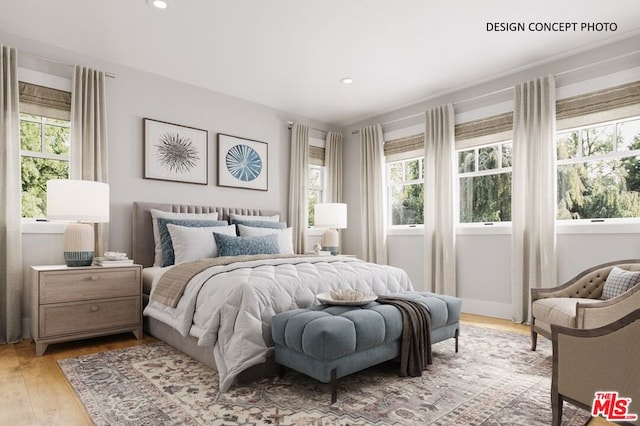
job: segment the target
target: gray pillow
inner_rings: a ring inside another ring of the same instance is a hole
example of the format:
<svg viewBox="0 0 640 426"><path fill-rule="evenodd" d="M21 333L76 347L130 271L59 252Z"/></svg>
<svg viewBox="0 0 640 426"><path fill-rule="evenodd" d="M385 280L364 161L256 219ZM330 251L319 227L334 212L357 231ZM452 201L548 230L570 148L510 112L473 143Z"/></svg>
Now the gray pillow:
<svg viewBox="0 0 640 426"><path fill-rule="evenodd" d="M231 224L241 225L259 228L283 229L287 228L286 222L277 222L271 221L255 220L233 219Z"/></svg>
<svg viewBox="0 0 640 426"><path fill-rule="evenodd" d="M192 219L180 219L158 218L157 223L158 227L162 253L162 261L159 265L163 267L173 265L175 261L173 246L170 234L167 227L167 224L173 224L188 227L204 227L227 226L229 224L225 221L212 220Z"/></svg>
<svg viewBox="0 0 640 426"><path fill-rule="evenodd" d="M219 256L234 256L245 255L268 254L275 254L279 253L278 238L276 234L261 236L230 236L214 232L214 236L218 250Z"/></svg>
<svg viewBox="0 0 640 426"><path fill-rule="evenodd" d="M603 289L601 299L605 300L613 298L627 291L634 286L640 281L640 271L630 271L624 270L616 266L614 266L607 277Z"/></svg>

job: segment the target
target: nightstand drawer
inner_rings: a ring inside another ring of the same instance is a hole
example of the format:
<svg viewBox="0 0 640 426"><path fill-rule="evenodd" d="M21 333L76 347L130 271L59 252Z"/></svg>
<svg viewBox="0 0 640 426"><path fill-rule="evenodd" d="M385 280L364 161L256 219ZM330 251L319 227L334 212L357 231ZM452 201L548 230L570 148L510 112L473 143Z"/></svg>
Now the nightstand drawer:
<svg viewBox="0 0 640 426"><path fill-rule="evenodd" d="M138 268L114 269L100 269L94 268L90 270L56 272L47 272L41 273L39 299L41 304L97 299L118 296L132 296L140 294L140 273Z"/></svg>
<svg viewBox="0 0 640 426"><path fill-rule="evenodd" d="M141 308L139 296L119 299L105 299L98 301L79 303L51 304L40 307L40 338L97 330L114 327L138 325L141 321Z"/></svg>

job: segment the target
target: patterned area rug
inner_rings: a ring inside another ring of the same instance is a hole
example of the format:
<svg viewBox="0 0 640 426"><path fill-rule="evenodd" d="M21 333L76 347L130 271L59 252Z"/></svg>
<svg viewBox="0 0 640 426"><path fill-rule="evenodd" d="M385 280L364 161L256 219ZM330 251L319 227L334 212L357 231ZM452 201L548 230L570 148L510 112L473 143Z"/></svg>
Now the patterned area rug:
<svg viewBox="0 0 640 426"><path fill-rule="evenodd" d="M59 364L96 425L388 425L439 425L443 426L494 425L509 425L546 426L551 424L550 393L551 361L551 346L549 340L540 337L536 353L529 351L530 337L481 327L462 326L459 353L455 353L452 339L433 345L434 361L421 378L401 378L397 376L398 365L391 362L339 379L338 402L330 405L330 386L289 370L284 378L265 378L249 384L235 385L225 394L218 393L218 377L214 371L162 342L63 360ZM589 413L565 403L563 425L584 425L589 419Z"/></svg>

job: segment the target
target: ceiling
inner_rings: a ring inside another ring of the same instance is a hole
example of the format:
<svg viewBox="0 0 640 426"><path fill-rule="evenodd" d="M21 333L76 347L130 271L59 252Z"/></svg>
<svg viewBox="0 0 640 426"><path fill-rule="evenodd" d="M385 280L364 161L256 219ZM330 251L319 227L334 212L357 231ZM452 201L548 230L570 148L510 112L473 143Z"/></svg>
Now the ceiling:
<svg viewBox="0 0 640 426"><path fill-rule="evenodd" d="M261 104L324 123L340 126L504 74L508 72L637 34L640 29L640 2L636 0L408 0L393 1L385 0L170 0L170 8L163 11L151 9L145 0L0 0L0 30L21 36ZM576 31L554 32L487 32L487 22L578 22ZM618 26L616 31L586 32L579 29L581 22L613 22ZM342 77L353 77L351 86L340 83Z"/></svg>

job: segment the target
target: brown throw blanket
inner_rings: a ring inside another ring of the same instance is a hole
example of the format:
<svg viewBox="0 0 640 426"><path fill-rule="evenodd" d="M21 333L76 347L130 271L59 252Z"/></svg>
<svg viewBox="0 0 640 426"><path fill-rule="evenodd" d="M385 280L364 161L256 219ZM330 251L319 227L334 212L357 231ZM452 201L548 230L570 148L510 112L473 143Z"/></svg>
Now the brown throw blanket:
<svg viewBox="0 0 640 426"><path fill-rule="evenodd" d="M432 363L431 339L430 335L431 327L431 317L428 308L423 304L419 302L399 297L385 296L378 296L377 302L384 304L389 304L398 308L401 312L403 319L403 333L402 333L400 377L409 376L415 377L421 376L423 371Z"/></svg>

